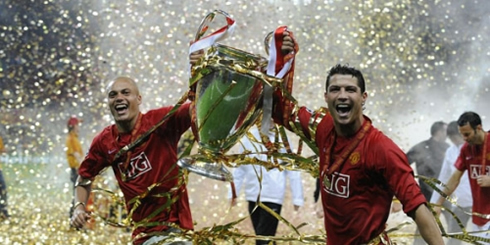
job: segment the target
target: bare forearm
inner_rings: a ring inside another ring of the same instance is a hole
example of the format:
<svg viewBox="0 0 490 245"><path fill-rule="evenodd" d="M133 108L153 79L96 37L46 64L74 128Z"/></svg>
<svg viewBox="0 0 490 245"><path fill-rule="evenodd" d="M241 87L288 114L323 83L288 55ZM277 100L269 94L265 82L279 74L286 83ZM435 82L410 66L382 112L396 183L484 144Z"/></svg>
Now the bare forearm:
<svg viewBox="0 0 490 245"><path fill-rule="evenodd" d="M90 181L85 180L79 176L77 180L77 185L75 188L75 195L74 200L75 198L75 203L80 202L84 203L85 204L87 203L91 190L91 186Z"/></svg>
<svg viewBox="0 0 490 245"><path fill-rule="evenodd" d="M75 189L75 194L74 201L75 199L74 210L71 219L71 225L77 228L82 228L90 218L90 214L87 212L86 205L87 201L88 201L91 190L91 181L85 180L78 176L77 183Z"/></svg>
<svg viewBox="0 0 490 245"><path fill-rule="evenodd" d="M447 184L442 190L445 195L448 196L452 195L452 194L459 184L459 179L450 179ZM446 199L445 197L441 195L437 201L437 203L435 204L442 205Z"/></svg>
<svg viewBox="0 0 490 245"><path fill-rule="evenodd" d="M415 221L420 231L420 233L424 240L430 245L440 245L444 244L439 227L438 227L434 217L430 210L428 209L426 205L422 204L416 209L415 214Z"/></svg>

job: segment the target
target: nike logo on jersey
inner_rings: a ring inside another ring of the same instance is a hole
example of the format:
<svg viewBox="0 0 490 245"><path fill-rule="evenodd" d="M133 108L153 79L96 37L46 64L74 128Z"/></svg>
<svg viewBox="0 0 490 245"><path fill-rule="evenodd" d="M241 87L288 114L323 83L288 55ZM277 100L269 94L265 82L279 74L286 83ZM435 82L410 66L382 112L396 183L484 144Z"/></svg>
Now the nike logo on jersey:
<svg viewBox="0 0 490 245"><path fill-rule="evenodd" d="M118 150L116 149L112 149L108 151L108 153L109 155L114 153Z"/></svg>

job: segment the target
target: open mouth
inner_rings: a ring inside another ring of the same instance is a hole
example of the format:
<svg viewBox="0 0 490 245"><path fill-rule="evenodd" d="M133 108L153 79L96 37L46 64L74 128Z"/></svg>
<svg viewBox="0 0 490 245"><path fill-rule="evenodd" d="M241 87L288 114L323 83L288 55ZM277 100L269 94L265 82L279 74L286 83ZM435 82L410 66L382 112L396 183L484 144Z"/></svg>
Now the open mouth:
<svg viewBox="0 0 490 245"><path fill-rule="evenodd" d="M128 106L124 104L118 104L120 105L116 105L115 108L115 109L118 115L119 113L119 115L123 114L127 111L128 107Z"/></svg>
<svg viewBox="0 0 490 245"><path fill-rule="evenodd" d="M349 114L351 110L351 106L346 104L340 104L336 106L336 110L339 116L342 117L347 117Z"/></svg>

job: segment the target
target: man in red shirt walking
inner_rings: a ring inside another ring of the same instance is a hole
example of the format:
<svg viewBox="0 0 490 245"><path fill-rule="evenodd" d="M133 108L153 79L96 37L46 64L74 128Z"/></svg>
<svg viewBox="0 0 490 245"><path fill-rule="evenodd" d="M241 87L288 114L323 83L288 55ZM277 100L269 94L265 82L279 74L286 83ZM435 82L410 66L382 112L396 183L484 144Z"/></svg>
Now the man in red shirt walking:
<svg viewBox="0 0 490 245"><path fill-rule="evenodd" d="M459 156L454 165L456 169L451 176L443 191L446 195L450 196L458 186L461 178L467 169L468 173L473 201L472 212L473 210L472 221L477 231L488 231L490 228L490 220L488 216L490 213L490 180L490 134L483 130L480 116L474 112L465 112L459 118L457 122L460 133L466 142L462 147ZM486 232L476 234L479 236L490 239L490 233ZM441 205L446 200L441 195L436 204ZM433 208L437 213L441 212L440 206Z"/></svg>

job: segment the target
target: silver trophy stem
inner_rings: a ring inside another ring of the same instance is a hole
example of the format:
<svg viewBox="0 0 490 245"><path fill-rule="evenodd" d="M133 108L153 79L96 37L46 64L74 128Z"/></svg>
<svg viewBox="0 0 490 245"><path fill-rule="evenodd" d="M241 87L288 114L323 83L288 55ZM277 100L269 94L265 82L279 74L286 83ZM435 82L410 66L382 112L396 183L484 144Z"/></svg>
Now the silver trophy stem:
<svg viewBox="0 0 490 245"><path fill-rule="evenodd" d="M190 156L179 159L177 163L179 167L189 170L191 172L210 178L217 180L224 181L233 182L233 176L229 170L220 162L210 162L202 161L201 159L197 159L191 156Z"/></svg>

